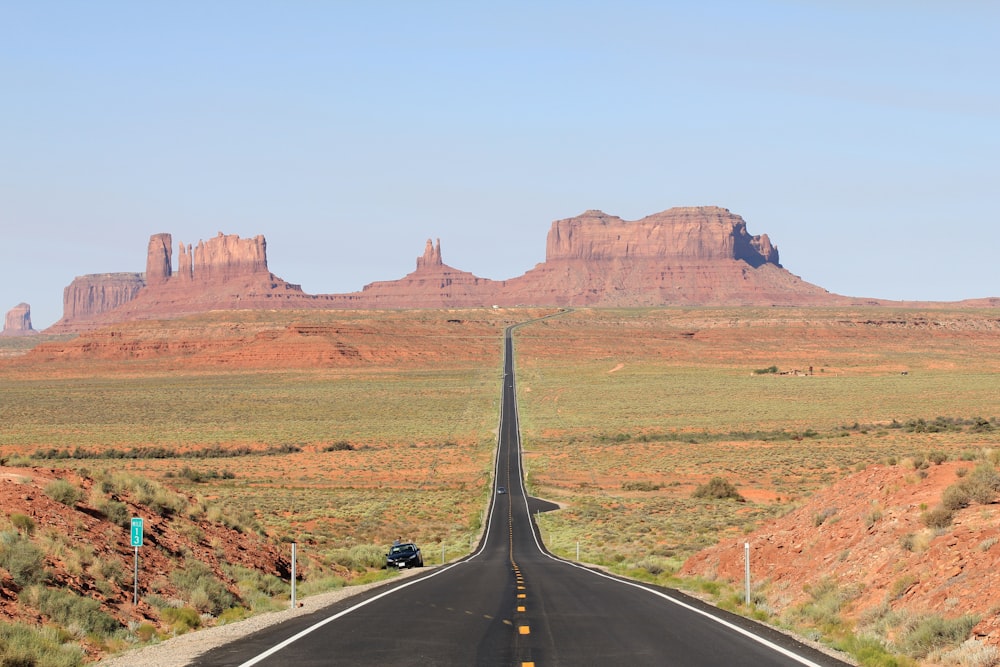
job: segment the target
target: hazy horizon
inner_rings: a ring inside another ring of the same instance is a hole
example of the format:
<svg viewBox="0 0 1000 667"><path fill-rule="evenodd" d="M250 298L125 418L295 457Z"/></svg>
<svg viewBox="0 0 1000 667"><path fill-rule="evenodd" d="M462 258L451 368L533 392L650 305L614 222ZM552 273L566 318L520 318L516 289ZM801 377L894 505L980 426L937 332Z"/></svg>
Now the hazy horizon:
<svg viewBox="0 0 1000 667"><path fill-rule="evenodd" d="M427 238L440 239L445 263L488 279L515 278L543 261L550 223L595 208L631 221L677 206L717 205L745 218L750 234L768 234L788 271L836 294L892 300L949 301L1000 296L1000 267L992 244L1000 146L1000 89L995 85L1000 7L989 3L728 2L508 3L501 8L450 2L286 4L223 1L153 7L122 2L9 4L0 9L0 76L9 102L1 107L0 228L0 311L28 302L36 330L60 320L63 290L79 274L143 271L148 238L162 231L193 245L218 233L266 236L270 271L314 294L355 292L372 281L397 279L412 271Z"/></svg>

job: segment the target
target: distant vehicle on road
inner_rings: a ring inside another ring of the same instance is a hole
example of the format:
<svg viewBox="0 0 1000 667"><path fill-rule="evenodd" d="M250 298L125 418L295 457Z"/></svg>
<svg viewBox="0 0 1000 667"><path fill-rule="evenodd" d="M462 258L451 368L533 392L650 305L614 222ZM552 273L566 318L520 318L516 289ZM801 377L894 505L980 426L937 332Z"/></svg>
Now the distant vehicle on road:
<svg viewBox="0 0 1000 667"><path fill-rule="evenodd" d="M419 547L412 543L399 543L392 546L389 552L386 556L386 568L394 568L403 569L407 567L423 567L423 559Z"/></svg>
<svg viewBox="0 0 1000 667"><path fill-rule="evenodd" d="M505 487L501 486L497 487L497 494L501 495L506 493L507 492Z"/></svg>

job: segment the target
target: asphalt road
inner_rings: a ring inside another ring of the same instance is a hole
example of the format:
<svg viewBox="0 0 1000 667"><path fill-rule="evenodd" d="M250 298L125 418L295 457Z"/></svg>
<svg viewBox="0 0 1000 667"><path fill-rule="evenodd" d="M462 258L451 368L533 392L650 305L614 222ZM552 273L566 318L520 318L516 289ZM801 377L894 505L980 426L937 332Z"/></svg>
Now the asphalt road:
<svg viewBox="0 0 1000 667"><path fill-rule="evenodd" d="M393 583L207 653L193 663L196 667L376 665L535 666L638 665L682 665L686 666L845 665L762 625L717 610L678 592L619 579L550 556L540 544L531 515L554 508L550 503L527 497L523 484L511 335L508 329L501 419L496 465L496 483L509 493L494 494L484 538L474 554L456 563L427 570L426 574Z"/></svg>

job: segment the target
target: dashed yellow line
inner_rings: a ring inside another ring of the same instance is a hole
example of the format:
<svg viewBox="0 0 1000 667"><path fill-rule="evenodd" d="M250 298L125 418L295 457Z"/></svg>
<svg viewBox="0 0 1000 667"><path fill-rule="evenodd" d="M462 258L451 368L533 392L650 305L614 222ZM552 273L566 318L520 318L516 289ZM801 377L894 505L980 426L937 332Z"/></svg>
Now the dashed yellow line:
<svg viewBox="0 0 1000 667"><path fill-rule="evenodd" d="M530 634L530 627L528 626L519 626L518 628L519 634L523 635L527 635Z"/></svg>

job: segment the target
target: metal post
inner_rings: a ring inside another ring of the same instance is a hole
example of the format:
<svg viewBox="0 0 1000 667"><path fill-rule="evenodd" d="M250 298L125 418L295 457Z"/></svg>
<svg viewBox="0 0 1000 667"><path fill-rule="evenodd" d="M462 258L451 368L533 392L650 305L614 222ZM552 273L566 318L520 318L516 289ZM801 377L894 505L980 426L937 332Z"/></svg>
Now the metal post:
<svg viewBox="0 0 1000 667"><path fill-rule="evenodd" d="M442 542L441 553L441 564L443 565L445 562L445 546Z"/></svg>
<svg viewBox="0 0 1000 667"><path fill-rule="evenodd" d="M297 576L296 572L297 568L297 556L296 554L297 546L296 542L291 542L291 550L291 608L296 608L296 580Z"/></svg>
<svg viewBox="0 0 1000 667"><path fill-rule="evenodd" d="M578 540L576 543L576 560L579 561L580 559L580 544Z"/></svg>
<svg viewBox="0 0 1000 667"><path fill-rule="evenodd" d="M138 594L138 546L134 546L134 599L133 604L137 606Z"/></svg>
<svg viewBox="0 0 1000 667"><path fill-rule="evenodd" d="M750 549L749 542L745 542L744 546L745 556L745 602L747 607L750 607L751 598L750 575Z"/></svg>

